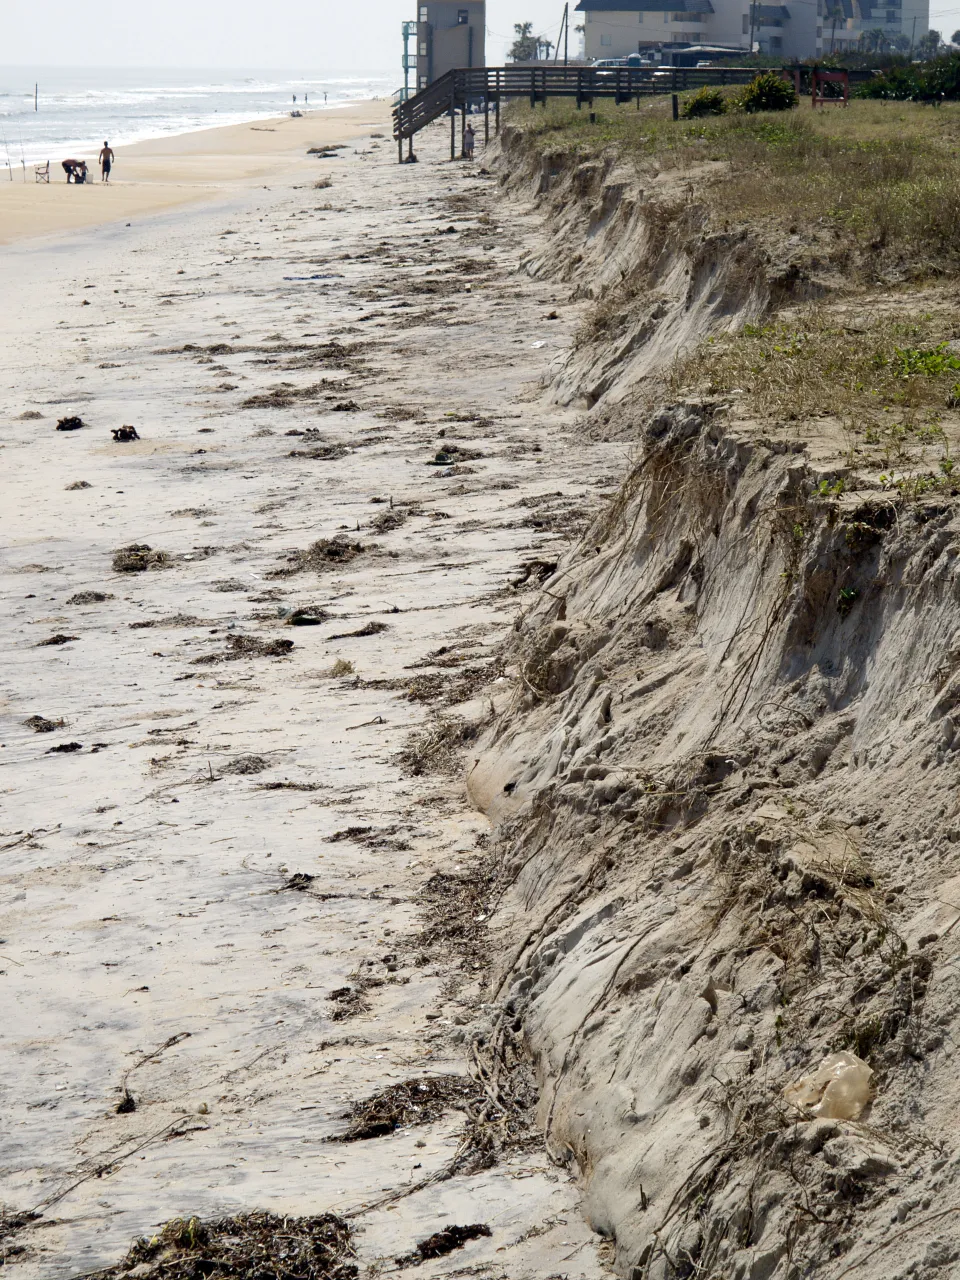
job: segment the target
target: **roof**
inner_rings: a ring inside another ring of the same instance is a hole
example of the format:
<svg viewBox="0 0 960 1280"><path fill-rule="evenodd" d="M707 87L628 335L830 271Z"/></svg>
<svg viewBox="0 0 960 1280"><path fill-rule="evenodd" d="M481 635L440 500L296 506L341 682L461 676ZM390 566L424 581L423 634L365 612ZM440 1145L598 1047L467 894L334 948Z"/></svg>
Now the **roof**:
<svg viewBox="0 0 960 1280"><path fill-rule="evenodd" d="M582 12L686 12L698 14L715 12L710 0L579 0L575 10Z"/></svg>
<svg viewBox="0 0 960 1280"><path fill-rule="evenodd" d="M755 18L760 21L769 20L779 21L782 20L788 20L790 16L787 6L758 3L753 6Z"/></svg>

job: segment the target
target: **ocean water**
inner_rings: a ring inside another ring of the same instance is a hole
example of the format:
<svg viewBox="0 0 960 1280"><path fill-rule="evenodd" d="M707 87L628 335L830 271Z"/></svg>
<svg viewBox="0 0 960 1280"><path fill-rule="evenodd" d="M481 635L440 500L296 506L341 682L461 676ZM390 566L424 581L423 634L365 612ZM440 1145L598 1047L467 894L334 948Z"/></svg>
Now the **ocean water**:
<svg viewBox="0 0 960 1280"><path fill-rule="evenodd" d="M0 66L0 169L21 170L22 163L57 162L72 155L94 161L104 138L114 146L221 125L229 125L279 115L296 108L314 110L325 105L332 110L366 98L389 97L398 84L398 73L362 71L357 72L222 70L121 69L39 69ZM34 110L34 83L39 85L38 110Z"/></svg>

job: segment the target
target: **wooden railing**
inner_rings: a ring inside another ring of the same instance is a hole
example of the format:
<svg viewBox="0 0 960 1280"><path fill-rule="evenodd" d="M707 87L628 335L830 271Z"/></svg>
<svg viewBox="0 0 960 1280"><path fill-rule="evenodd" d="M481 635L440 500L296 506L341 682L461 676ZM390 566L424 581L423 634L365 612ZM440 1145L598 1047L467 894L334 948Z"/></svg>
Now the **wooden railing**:
<svg viewBox="0 0 960 1280"><path fill-rule="evenodd" d="M757 75L757 68L730 67L686 68L574 67L546 64L542 67L507 66L452 70L394 109L394 136L400 144L440 116L476 104L495 107L498 119L500 102L507 98L527 98L532 105L544 103L551 97L575 98L579 107L600 98L622 103L644 96L676 93L700 87L747 84Z"/></svg>

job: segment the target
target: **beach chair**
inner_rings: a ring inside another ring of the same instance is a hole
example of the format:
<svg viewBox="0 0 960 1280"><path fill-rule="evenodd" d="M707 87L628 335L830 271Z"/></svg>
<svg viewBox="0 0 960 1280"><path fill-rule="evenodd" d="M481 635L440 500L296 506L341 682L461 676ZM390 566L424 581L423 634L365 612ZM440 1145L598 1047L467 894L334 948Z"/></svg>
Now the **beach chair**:
<svg viewBox="0 0 960 1280"><path fill-rule="evenodd" d="M45 165L34 165L35 182L45 182L49 184L50 180L50 163L48 159Z"/></svg>

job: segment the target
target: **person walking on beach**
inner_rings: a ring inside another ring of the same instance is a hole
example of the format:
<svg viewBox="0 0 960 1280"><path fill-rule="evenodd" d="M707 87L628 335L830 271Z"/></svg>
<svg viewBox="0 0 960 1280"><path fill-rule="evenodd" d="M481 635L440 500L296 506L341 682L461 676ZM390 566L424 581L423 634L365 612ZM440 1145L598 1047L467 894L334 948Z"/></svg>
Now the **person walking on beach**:
<svg viewBox="0 0 960 1280"><path fill-rule="evenodd" d="M472 125L468 123L463 134L463 150L464 158L472 161L474 158L475 136L475 132Z"/></svg>
<svg viewBox="0 0 960 1280"><path fill-rule="evenodd" d="M110 147L108 142L105 140L99 156L99 162L101 166L103 182L109 182L109 177L111 170L114 157L114 152Z"/></svg>

